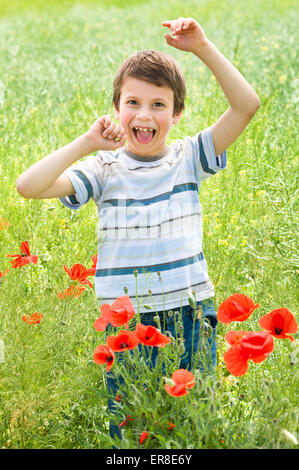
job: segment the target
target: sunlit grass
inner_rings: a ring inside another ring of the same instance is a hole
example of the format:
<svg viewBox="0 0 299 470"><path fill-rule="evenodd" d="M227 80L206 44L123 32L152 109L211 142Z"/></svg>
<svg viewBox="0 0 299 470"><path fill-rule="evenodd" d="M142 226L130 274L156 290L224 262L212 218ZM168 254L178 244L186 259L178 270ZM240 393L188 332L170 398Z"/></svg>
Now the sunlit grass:
<svg viewBox="0 0 299 470"><path fill-rule="evenodd" d="M188 94L184 116L169 136L169 141L194 133L212 124L228 106L214 78L195 57L169 48L164 42L161 20L181 16L193 16L202 24L209 37L240 70L256 90L261 100L261 107L246 131L229 150L227 170L203 183L200 193L204 216L204 252L216 290L216 306L234 292L243 292L261 305L245 325L257 330L258 318L272 309L285 306L296 316L298 309L298 220L297 177L298 169L296 115L299 87L295 50L299 40L296 25L297 12L294 1L204 2L193 1L143 2L74 2L65 0L57 5L37 1L17 2L1 1L0 70L0 217L10 224L0 224L0 273L11 267L7 253L18 253L21 241L28 240L32 252L40 257L38 264L10 271L0 280L0 336L5 346L4 362L0 364L0 447L7 448L98 448L112 447L107 435L108 418L104 393L104 368L95 365L92 360L93 349L104 339L91 326L100 313L93 290L85 291L79 299L60 300L56 295L68 286L68 277L63 268L78 263L91 266L91 257L97 252L96 209L91 203L76 212L69 210L56 200L40 201L22 199L15 190L16 179L28 166L87 130L97 115L112 113L112 81L117 67L127 55L138 49L160 49L172 54L181 66L186 78ZM286 448L294 446L282 430L296 434L298 422L297 378L294 371L298 341L278 340L273 354L262 364L252 366L245 377L238 380L227 373L223 359L225 348L224 335L228 327L219 324L218 341L217 397L213 409L197 407L192 398L180 402L179 426L148 443L160 447ZM138 447L139 430L129 426L123 447ZM22 315L41 311L45 318L36 327L21 321ZM184 414L189 414L194 423L199 415L205 418L208 429L190 428ZM152 416L158 416L162 409L152 403ZM146 406L144 397L140 397L139 406ZM173 410L168 397L168 413Z"/></svg>

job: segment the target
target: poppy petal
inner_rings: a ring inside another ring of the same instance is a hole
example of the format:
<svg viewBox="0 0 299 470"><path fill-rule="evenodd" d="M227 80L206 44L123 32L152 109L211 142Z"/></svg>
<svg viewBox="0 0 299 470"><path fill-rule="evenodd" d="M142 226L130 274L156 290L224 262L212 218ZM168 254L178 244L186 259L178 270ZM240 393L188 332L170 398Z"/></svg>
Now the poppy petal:
<svg viewBox="0 0 299 470"><path fill-rule="evenodd" d="M262 359L261 358L263 355L264 359L273 351L274 345L273 337L267 332L249 332L241 338L240 345L243 350L248 356L248 357L254 361L256 360L261 363Z"/></svg>
<svg viewBox="0 0 299 470"><path fill-rule="evenodd" d="M229 372L236 376L240 376L244 375L247 371L248 367L248 355L241 349L240 345L235 345L230 348L224 355L224 361Z"/></svg>
<svg viewBox="0 0 299 470"><path fill-rule="evenodd" d="M186 389L186 388L185 384L181 384L173 386L171 386L167 384L164 385L165 390L169 395L177 397L186 395L189 393Z"/></svg>
<svg viewBox="0 0 299 470"><path fill-rule="evenodd" d="M247 334L247 332L241 330L237 331L230 330L232 331L228 331L225 336L225 340L231 345L239 344L242 337Z"/></svg>
<svg viewBox="0 0 299 470"><path fill-rule="evenodd" d="M105 363L107 364L106 368L107 372L109 372L113 364L115 356L113 351L105 345L100 345L96 347L94 352L93 357L95 363L100 365Z"/></svg>
<svg viewBox="0 0 299 470"><path fill-rule="evenodd" d="M93 325L96 330L100 332L104 331L106 328L109 322L109 319L106 319L106 318L102 316L95 320L95 321Z"/></svg>
<svg viewBox="0 0 299 470"><path fill-rule="evenodd" d="M274 336L278 338L288 338L292 340L294 339L285 333L296 333L297 329L297 323L292 313L288 309L284 308L280 308L274 310L267 314L262 317L259 322L261 328L269 332Z"/></svg>
<svg viewBox="0 0 299 470"><path fill-rule="evenodd" d="M188 388L193 388L195 384L195 381L194 376L190 371L183 369L178 369L172 374L172 378L173 382L177 385L183 384Z"/></svg>
<svg viewBox="0 0 299 470"><path fill-rule="evenodd" d="M167 344L171 342L171 339L167 336L164 335L152 325L146 325L139 323L136 326L136 334L140 342L141 343L148 346L164 347Z"/></svg>
<svg viewBox="0 0 299 470"><path fill-rule="evenodd" d="M261 306L258 304L254 304L253 300L249 297L243 294L238 293L229 297L222 302L218 309L217 316L218 320L222 323L230 324L233 321L243 321L247 319L252 313L256 308Z"/></svg>
<svg viewBox="0 0 299 470"><path fill-rule="evenodd" d="M140 445L142 445L144 441L148 438L148 433L145 431L141 433L140 439L139 441Z"/></svg>
<svg viewBox="0 0 299 470"><path fill-rule="evenodd" d="M27 256L31 255L30 254L30 251L28 241L25 241L21 243L21 253Z"/></svg>

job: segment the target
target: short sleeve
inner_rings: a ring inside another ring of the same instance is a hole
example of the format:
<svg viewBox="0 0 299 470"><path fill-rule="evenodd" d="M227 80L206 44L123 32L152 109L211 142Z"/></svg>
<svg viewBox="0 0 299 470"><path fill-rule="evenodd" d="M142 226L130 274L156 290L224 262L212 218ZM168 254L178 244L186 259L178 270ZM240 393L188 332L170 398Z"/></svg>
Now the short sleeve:
<svg viewBox="0 0 299 470"><path fill-rule="evenodd" d="M96 202L101 197L102 191L102 162L99 154L96 156L90 156L76 165L67 169L64 173L69 179L74 187L75 191L75 195L59 198L62 203L67 207L73 209L78 209L92 198Z"/></svg>
<svg viewBox="0 0 299 470"><path fill-rule="evenodd" d="M211 127L209 127L195 135L194 137L188 137L183 141L185 145L185 151L193 160L198 181L201 181L217 173L217 172L226 168L227 156L227 151L225 151L216 157L212 136Z"/></svg>

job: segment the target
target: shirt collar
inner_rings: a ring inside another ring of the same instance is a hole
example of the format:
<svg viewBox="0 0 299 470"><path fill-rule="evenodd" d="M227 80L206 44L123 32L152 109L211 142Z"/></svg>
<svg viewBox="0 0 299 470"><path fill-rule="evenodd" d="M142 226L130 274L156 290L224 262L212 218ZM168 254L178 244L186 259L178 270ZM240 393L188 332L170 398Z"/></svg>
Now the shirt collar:
<svg viewBox="0 0 299 470"><path fill-rule="evenodd" d="M145 157L144 156L140 156L129 151L125 148L122 149L125 154L126 155L131 158L137 161L144 162L152 162L157 161L165 157L170 151L170 147L168 147L165 151L158 155Z"/></svg>

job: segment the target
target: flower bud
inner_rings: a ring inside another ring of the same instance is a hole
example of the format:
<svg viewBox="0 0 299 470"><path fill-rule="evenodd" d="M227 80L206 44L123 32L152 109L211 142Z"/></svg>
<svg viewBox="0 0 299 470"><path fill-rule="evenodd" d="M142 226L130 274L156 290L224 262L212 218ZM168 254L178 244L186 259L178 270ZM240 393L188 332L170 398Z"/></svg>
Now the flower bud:
<svg viewBox="0 0 299 470"><path fill-rule="evenodd" d="M206 327L207 329L207 334L209 338L211 338L213 334L213 329L211 325L209 324L208 323Z"/></svg>
<svg viewBox="0 0 299 470"><path fill-rule="evenodd" d="M179 340L178 349L178 353L180 356L184 354L185 350L184 342L181 340Z"/></svg>
<svg viewBox="0 0 299 470"><path fill-rule="evenodd" d="M212 414L216 413L215 412L215 407L213 403L211 403L209 408L209 412Z"/></svg>
<svg viewBox="0 0 299 470"><path fill-rule="evenodd" d="M153 319L160 329L161 329L161 326L160 319L159 315L157 315L153 317Z"/></svg>
<svg viewBox="0 0 299 470"><path fill-rule="evenodd" d="M171 379L167 377L163 377L163 379L165 383L166 384L172 387L172 386L176 385L175 384L172 379Z"/></svg>

